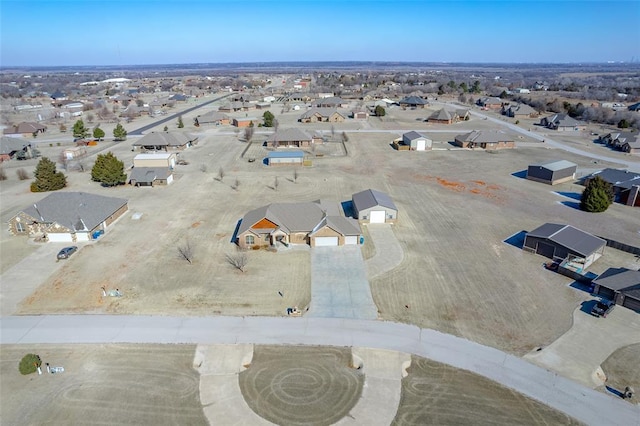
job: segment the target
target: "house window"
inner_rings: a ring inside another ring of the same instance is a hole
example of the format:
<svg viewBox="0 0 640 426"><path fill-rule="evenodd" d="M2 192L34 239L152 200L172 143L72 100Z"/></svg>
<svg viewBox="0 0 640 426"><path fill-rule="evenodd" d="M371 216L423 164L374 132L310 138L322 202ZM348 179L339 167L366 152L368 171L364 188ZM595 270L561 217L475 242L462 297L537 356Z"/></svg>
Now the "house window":
<svg viewBox="0 0 640 426"><path fill-rule="evenodd" d="M247 245L253 245L254 243L254 236L252 235L248 235L245 237L245 241Z"/></svg>
<svg viewBox="0 0 640 426"><path fill-rule="evenodd" d="M15 228L17 233L22 233L26 232L26 230L24 224L20 222L17 222Z"/></svg>

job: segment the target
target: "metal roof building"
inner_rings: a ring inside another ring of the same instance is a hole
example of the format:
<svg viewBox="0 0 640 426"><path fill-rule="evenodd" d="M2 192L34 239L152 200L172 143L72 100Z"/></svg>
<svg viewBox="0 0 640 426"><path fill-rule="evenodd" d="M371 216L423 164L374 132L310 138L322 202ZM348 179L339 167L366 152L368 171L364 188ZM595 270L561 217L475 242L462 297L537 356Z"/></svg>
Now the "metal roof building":
<svg viewBox="0 0 640 426"><path fill-rule="evenodd" d="M553 185L569 181L575 179L575 174L577 169L577 165L571 162L564 160L559 160L551 162L539 164L533 164L528 166L527 175L527 179L549 184Z"/></svg>
<svg viewBox="0 0 640 426"><path fill-rule="evenodd" d="M610 268L593 280L594 288L593 293L602 296L615 302L615 303L636 311L640 313L640 271L631 270L626 268Z"/></svg>

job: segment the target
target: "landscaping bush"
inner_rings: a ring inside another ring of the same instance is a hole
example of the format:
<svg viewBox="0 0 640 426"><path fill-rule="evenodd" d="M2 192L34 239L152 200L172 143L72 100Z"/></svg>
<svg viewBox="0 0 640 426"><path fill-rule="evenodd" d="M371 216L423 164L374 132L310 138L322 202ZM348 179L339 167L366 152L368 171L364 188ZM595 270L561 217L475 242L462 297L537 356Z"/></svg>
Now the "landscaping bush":
<svg viewBox="0 0 640 426"><path fill-rule="evenodd" d="M19 364L19 370L22 375L26 375L31 374L37 371L37 367L41 366L42 362L39 356L36 354L29 353L22 358Z"/></svg>

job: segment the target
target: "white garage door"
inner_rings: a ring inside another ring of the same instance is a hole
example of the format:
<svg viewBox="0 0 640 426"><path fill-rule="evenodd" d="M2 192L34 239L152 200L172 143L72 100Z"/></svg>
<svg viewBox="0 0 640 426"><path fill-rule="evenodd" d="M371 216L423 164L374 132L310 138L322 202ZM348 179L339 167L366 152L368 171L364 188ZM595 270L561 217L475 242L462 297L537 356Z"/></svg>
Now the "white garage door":
<svg viewBox="0 0 640 426"><path fill-rule="evenodd" d="M370 218L370 223L385 223L386 213L385 211L371 211Z"/></svg>
<svg viewBox="0 0 640 426"><path fill-rule="evenodd" d="M323 246L337 246L338 244L338 237L316 237L315 240L315 245L316 247Z"/></svg>
<svg viewBox="0 0 640 426"><path fill-rule="evenodd" d="M357 245L358 243L358 236L346 236L345 239L345 244L348 245Z"/></svg>
<svg viewBox="0 0 640 426"><path fill-rule="evenodd" d="M426 142L425 140L419 139L415 141L418 143L417 144L416 146L416 150L421 151L425 150Z"/></svg>
<svg viewBox="0 0 640 426"><path fill-rule="evenodd" d="M67 233L48 233L47 236L49 241L52 242L71 242L72 238L71 234Z"/></svg>

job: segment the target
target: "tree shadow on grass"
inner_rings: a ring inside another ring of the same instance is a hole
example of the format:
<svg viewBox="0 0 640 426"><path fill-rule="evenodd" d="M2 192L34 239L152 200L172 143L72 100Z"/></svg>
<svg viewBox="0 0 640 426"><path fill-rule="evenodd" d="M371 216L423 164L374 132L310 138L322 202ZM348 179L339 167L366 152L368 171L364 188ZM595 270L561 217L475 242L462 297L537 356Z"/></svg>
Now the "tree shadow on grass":
<svg viewBox="0 0 640 426"><path fill-rule="evenodd" d="M563 205L567 207L574 208L572 209L580 210L580 204L579 202L569 201L558 201L558 203Z"/></svg>
<svg viewBox="0 0 640 426"><path fill-rule="evenodd" d="M578 201L582 200L581 199L582 194L580 193L574 192L570 192L554 191L554 193L563 197Z"/></svg>

